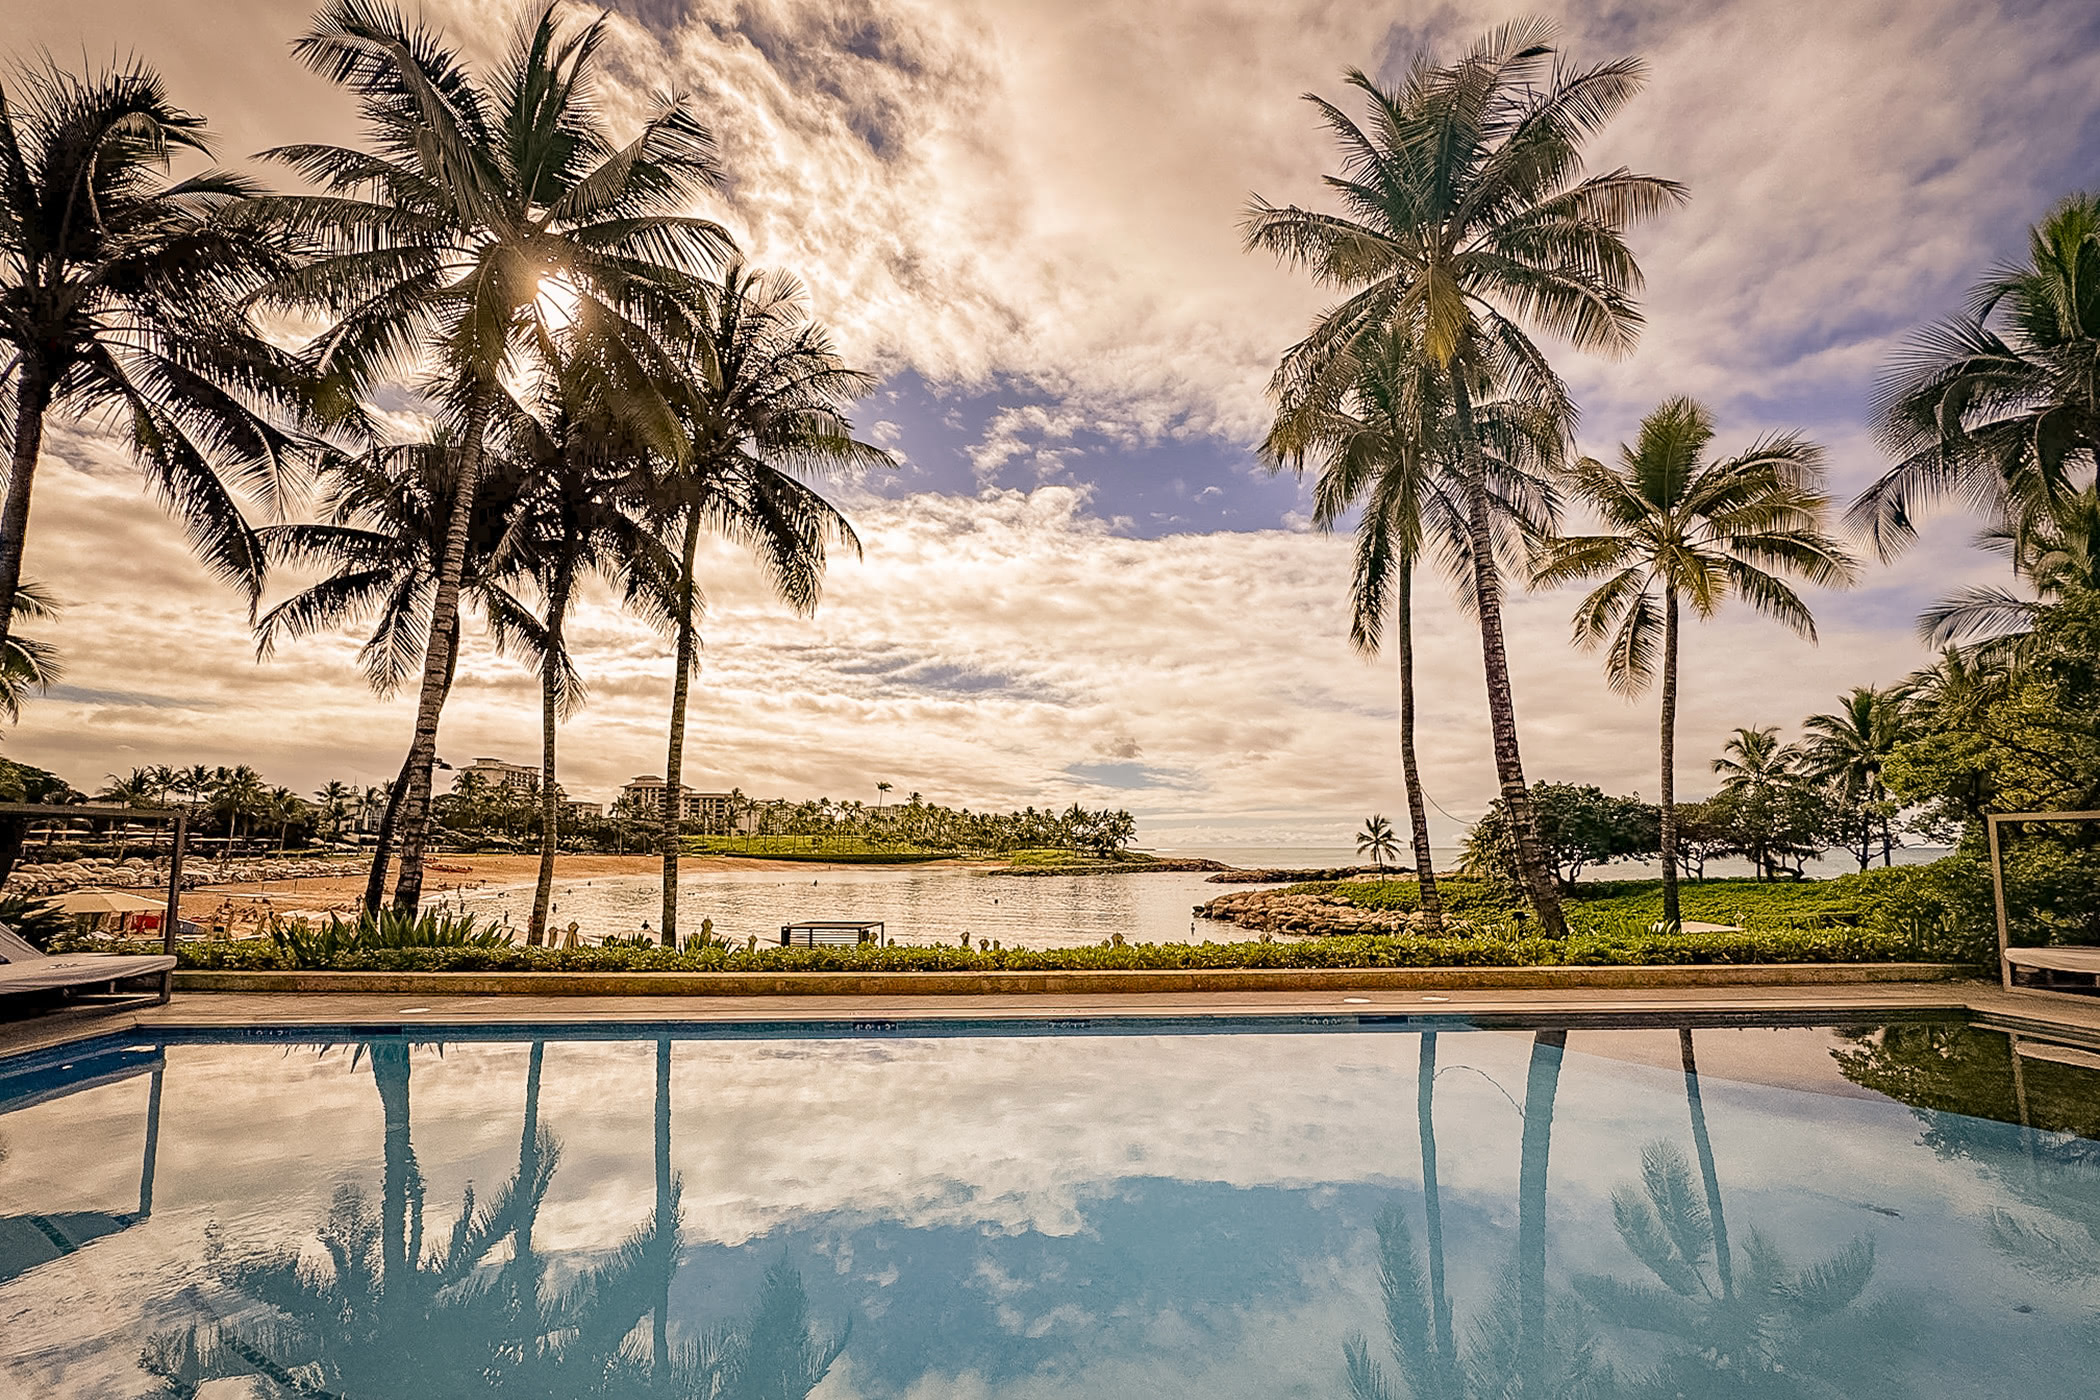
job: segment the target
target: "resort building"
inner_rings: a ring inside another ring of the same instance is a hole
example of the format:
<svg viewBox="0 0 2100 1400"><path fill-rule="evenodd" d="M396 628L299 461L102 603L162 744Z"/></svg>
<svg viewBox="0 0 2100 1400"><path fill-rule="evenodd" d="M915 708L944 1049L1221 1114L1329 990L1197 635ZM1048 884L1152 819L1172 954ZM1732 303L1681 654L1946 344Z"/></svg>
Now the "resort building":
<svg viewBox="0 0 2100 1400"><path fill-rule="evenodd" d="M723 792L700 792L680 784L680 818L684 821L699 821L710 831L729 831L734 821L730 794ZM621 789L621 801L643 811L660 811L664 800L665 779L657 775L643 775L633 779Z"/></svg>
<svg viewBox="0 0 2100 1400"><path fill-rule="evenodd" d="M538 766L513 763L490 757L478 757L460 771L462 778L470 774L476 776L485 786L510 788L525 793L536 792L539 786L540 770Z"/></svg>
<svg viewBox="0 0 2100 1400"><path fill-rule="evenodd" d="M560 809L564 815L571 818L585 818L596 819L602 817L604 812L604 804L597 802L578 800L562 800Z"/></svg>

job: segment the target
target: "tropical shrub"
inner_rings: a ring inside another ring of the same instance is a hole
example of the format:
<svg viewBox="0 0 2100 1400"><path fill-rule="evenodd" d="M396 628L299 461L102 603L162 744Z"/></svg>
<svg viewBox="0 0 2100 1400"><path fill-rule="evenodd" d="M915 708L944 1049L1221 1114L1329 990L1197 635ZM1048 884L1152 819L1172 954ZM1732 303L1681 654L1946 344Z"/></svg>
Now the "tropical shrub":
<svg viewBox="0 0 2100 1400"><path fill-rule="evenodd" d="M428 911L412 916L389 908L361 913L354 921L331 917L319 926L303 919L275 921L267 931L267 942L284 958L280 966L296 969L323 969L344 964L346 960L390 950L419 949L496 949L511 946L512 934L506 925L479 926L475 914Z"/></svg>
<svg viewBox="0 0 2100 1400"><path fill-rule="evenodd" d="M1900 935L1859 928L1747 930L1723 933L1661 933L1630 926L1572 933L1565 941L1499 930L1457 937L1353 935L1285 942L1176 943L978 951L951 945L790 948L615 946L556 948L475 944L340 947L327 967L341 971L500 972L1028 972L1102 970L1310 969L1871 962L1900 961L1911 955ZM178 950L185 970L308 971L283 940L257 939L189 943Z"/></svg>

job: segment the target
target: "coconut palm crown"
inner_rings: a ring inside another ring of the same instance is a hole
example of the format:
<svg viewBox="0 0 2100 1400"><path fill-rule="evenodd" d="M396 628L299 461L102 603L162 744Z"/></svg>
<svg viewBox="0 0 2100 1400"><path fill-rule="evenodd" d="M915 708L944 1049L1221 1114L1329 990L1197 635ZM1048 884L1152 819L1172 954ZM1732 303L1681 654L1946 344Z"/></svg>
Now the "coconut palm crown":
<svg viewBox="0 0 2100 1400"><path fill-rule="evenodd" d="M1950 498L2017 527L2044 515L2091 482L2100 454L2100 196L2080 193L2063 201L2031 231L2027 261L2000 267L1973 289L1963 313L1919 332L1893 359L1876 393L1878 436L1897 462L1852 504L1849 517L1886 559L1914 539L1920 513Z"/></svg>
<svg viewBox="0 0 2100 1400"><path fill-rule="evenodd" d="M159 75L140 63L77 76L47 63L18 69L0 80L0 443L10 450L10 477L0 516L0 644L14 621L35 476L48 417L119 421L156 494L181 521L207 567L253 595L261 589L265 557L239 498L247 490L269 503L294 482L299 462L293 439L259 411L291 378L290 362L253 334L239 306L243 296L295 265L281 234L236 217L260 190L243 176L212 168L179 180L170 173L175 156L209 154L205 121L173 104Z"/></svg>

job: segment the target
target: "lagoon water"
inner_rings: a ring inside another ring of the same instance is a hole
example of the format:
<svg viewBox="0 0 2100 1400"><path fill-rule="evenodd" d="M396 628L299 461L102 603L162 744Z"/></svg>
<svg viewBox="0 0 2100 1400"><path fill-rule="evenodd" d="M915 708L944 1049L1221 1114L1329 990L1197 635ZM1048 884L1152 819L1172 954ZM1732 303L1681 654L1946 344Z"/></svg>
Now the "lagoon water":
<svg viewBox="0 0 2100 1400"><path fill-rule="evenodd" d="M817 919L881 919L893 943L958 943L963 935L1036 948L1098 944L1119 933L1128 941L1232 940L1241 934L1232 926L1193 918L1193 906L1227 891L1200 873L1034 877L997 876L973 867L867 866L821 869L768 867L685 872L681 879L680 931L690 937L709 918L716 937L777 943L781 924ZM654 875L557 882L552 926L560 930L573 920L585 937L637 933L659 921L660 883ZM524 926L530 911L532 887L524 884L453 894L444 902Z"/></svg>
<svg viewBox="0 0 2100 1400"><path fill-rule="evenodd" d="M1130 942L1230 941L1247 936L1234 926L1193 917L1193 907L1241 886L1216 885L1200 872L1014 878L953 866L868 866L815 869L773 866L685 872L681 878L681 931L689 936L708 918L717 937L776 941L782 924L813 919L881 919L892 942L915 944L956 943L964 936L1035 948L1099 944L1119 933ZM558 931L574 920L586 938L638 933L659 921L660 887L655 876L636 875L557 882L553 925ZM1210 847L1160 851L1162 855L1197 856L1244 868L1330 868L1355 864L1361 859L1344 847ZM443 902L523 927L530 912L531 884L522 883L447 894ZM1637 878L1648 872L1636 865L1614 865L1599 872L1600 878ZM1717 876L1750 873L1739 863L1713 862L1709 872ZM1813 873L1838 875L1853 866L1841 857ZM1441 849L1435 854L1445 869L1456 864L1459 852ZM1942 852L1910 851L1898 856L1930 859Z"/></svg>
<svg viewBox="0 0 2100 1400"><path fill-rule="evenodd" d="M1376 1028L1349 1022L1200 1033L951 1033L761 1029L677 1039L524 1027L489 1035L433 1027L328 1045L297 1038L116 1039L0 1072L0 1394L65 1400L332 1395L361 1400L512 1394L727 1400L1057 1400L1130 1395L1209 1400L1338 1400L1517 1393L1625 1397L1916 1397L1920 1400L2083 1400L2100 1370L2100 1148L2100 1073L2034 1057L2017 1073L2006 1036L1945 1023L1835 1030L1714 1028L1689 1033L1701 1073L1688 1079L1678 1029L1541 1032Z"/></svg>

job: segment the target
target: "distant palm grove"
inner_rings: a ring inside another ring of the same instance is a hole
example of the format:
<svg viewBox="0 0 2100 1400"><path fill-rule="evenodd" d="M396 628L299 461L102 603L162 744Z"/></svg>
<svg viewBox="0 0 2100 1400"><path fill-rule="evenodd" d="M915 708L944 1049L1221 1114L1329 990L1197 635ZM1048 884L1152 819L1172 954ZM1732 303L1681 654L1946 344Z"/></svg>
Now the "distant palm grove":
<svg viewBox="0 0 2100 1400"><path fill-rule="evenodd" d="M830 551L860 546L821 484L891 460L857 435L847 411L875 385L838 354L790 276L747 266L728 227L693 212L723 177L711 128L673 95L618 132L596 100L605 22L535 8L498 64L483 69L387 0L333 0L292 44L296 59L355 98L358 145L286 144L259 155L283 187L221 168L179 177L174 164L209 151L208 130L142 62L76 72L42 59L0 83L0 409L11 469L0 515L0 704L10 715L60 672L51 626L53 595L21 571L45 429L54 418L114 424L203 561L249 604L259 656L350 627L371 690L417 697L395 781L296 801L311 834L355 820L377 838L365 905L418 908L430 844L445 831L500 829L536 839L542 859L527 940L542 942L564 822L556 758L562 722L587 701L588 661L569 645L569 610L593 578L663 632L671 660L662 812L614 812L601 830L661 854L663 942L678 940L678 802L705 601L699 550L707 536L747 549L790 610L817 607ZM1661 859L1665 921L1679 921L1678 879L1729 853L1776 877L1831 846L1886 863L1906 830L1975 847L1983 811L2100 806L2100 197L2070 196L2034 230L2025 259L1986 274L1962 310L1918 333L1890 362L1871 408L1890 466L1840 520L1826 491L1824 449L1784 425L1741 435L1692 398L1666 395L1609 459L1577 449L1577 406L1545 345L1623 356L1640 337L1642 275L1627 232L1685 203L1683 184L1622 168L1587 172L1584 148L1643 88L1640 59L1575 64L1544 22L1518 21L1448 60L1422 53L1390 84L1352 70L1347 104L1309 99L1337 152L1319 207L1250 202L1244 242L1308 275L1334 299L1277 362L1263 461L1310 477L1317 525L1354 531L1351 642L1397 661L1404 830L1375 817L1360 843L1380 864L1408 848L1430 931L1442 920L1417 751L1413 621L1426 571L1478 628L1499 797L1473 834L1468 861L1515 883L1547 936L1563 935L1562 888L1584 865L1640 853ZM1738 603L1812 642L1811 588L1842 588L1907 545L1923 512L1965 506L2007 565L2006 585L1953 594L1919 623L1940 659L1908 679L1855 689L1790 742L1771 728L1744 727L1709 759L1715 794L1680 804L1676 790L1684 628ZM1527 776L1502 612L1511 588L1579 587L1571 634L1627 697L1658 691L1658 785L1653 806ZM541 780L531 801L433 788L441 721L471 616L540 682ZM796 834L849 826L868 839L967 849L1120 848L1135 835L1128 813L961 813L911 801L745 809L742 831ZM143 770L109 796L221 802L228 822L291 827L292 797L237 773L203 784ZM2076 919L2096 918L2090 835L2029 851ZM273 567L303 586L269 601Z"/></svg>

